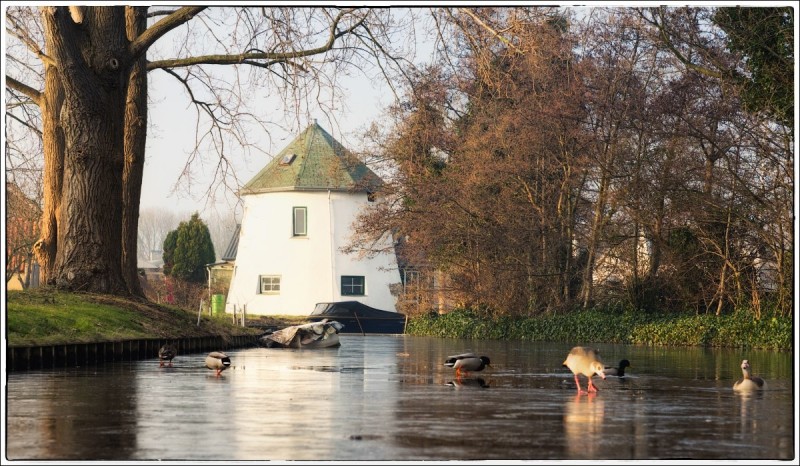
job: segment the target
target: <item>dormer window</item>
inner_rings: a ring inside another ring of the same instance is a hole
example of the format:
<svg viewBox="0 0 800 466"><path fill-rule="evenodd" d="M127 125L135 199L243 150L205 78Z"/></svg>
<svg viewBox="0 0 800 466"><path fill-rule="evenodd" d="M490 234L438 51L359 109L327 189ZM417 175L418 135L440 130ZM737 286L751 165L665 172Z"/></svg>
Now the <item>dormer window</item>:
<svg viewBox="0 0 800 466"><path fill-rule="evenodd" d="M289 165L295 160L296 156L296 154L293 153L284 155L280 162L280 165Z"/></svg>

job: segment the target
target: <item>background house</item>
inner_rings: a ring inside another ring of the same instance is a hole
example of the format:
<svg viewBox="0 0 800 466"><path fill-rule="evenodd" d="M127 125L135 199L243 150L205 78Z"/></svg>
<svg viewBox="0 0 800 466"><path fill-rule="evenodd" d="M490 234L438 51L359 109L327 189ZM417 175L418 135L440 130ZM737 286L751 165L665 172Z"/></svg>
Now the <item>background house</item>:
<svg viewBox="0 0 800 466"><path fill-rule="evenodd" d="M33 246L39 236L39 223L41 219L41 209L36 201L28 197L18 185L12 182L6 182L6 226L5 231L6 253L6 290L19 290L39 286L40 270L33 253Z"/></svg>
<svg viewBox="0 0 800 466"><path fill-rule="evenodd" d="M396 311L395 300L389 286L401 283L390 235L381 239L390 254L380 254L370 258L361 258L343 253L341 249L349 240L352 224L360 210L375 200L374 192L382 183L379 177L355 157L315 122L307 128L241 189L244 207L230 289L226 301L226 313L246 306L247 313L253 315L309 315L319 302L356 301L381 310Z"/></svg>
<svg viewBox="0 0 800 466"><path fill-rule="evenodd" d="M238 245L241 224L237 224L233 232L227 248L223 253L219 261L207 265L209 277L209 295L217 294L228 295L234 268Z"/></svg>

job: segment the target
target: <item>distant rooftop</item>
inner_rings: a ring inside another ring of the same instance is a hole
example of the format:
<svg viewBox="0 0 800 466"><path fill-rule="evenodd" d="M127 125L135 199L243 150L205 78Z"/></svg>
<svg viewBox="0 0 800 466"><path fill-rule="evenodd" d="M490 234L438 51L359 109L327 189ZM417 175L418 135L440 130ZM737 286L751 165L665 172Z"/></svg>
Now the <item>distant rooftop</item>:
<svg viewBox="0 0 800 466"><path fill-rule="evenodd" d="M238 245L241 226L241 224L237 224L233 232L229 243L227 248L221 257L221 261L235 261L238 249Z"/></svg>

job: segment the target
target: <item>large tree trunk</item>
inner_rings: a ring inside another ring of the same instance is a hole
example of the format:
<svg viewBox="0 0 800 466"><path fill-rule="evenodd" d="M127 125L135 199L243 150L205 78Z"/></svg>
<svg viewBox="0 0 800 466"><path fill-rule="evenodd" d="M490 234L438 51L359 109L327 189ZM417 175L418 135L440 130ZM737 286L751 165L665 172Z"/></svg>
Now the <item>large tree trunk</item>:
<svg viewBox="0 0 800 466"><path fill-rule="evenodd" d="M59 125L64 135L64 173L61 197L61 213L58 223L56 256L49 282L62 289L121 294L127 293L127 287L121 273L122 230L121 213L123 160L123 124L128 80L131 64L128 58L124 7L42 7L42 16L49 47L46 52L59 70L65 99L59 115Z"/></svg>
<svg viewBox="0 0 800 466"><path fill-rule="evenodd" d="M143 293L137 271L137 249L139 212L145 153L147 122L147 82L146 59L143 54L134 64L129 78L127 104L125 114L125 129L122 207L122 273L129 292L142 297ZM126 8L126 23L128 39L132 41L145 30L147 7L130 7Z"/></svg>
<svg viewBox="0 0 800 466"><path fill-rule="evenodd" d="M44 162L43 185L43 208L40 229L40 238L35 244L33 249L40 267L40 281L44 284L51 283L53 275L57 249L58 226L60 219L61 200L64 170L64 135L59 123L59 115L63 104L64 94L58 69L52 65L47 65L45 72L45 84L43 97L40 102L42 118ZM52 46L48 36L46 46L49 50Z"/></svg>

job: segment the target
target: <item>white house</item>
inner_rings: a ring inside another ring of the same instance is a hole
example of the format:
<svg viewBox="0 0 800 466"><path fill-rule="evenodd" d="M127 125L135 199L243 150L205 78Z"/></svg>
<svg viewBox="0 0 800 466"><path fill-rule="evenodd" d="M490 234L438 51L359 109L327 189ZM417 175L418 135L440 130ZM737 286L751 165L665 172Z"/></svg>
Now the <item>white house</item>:
<svg viewBox="0 0 800 466"><path fill-rule="evenodd" d="M230 288L226 300L226 313L245 308L248 315L309 315L319 302L357 301L377 309L396 312L395 298L390 291L390 285L400 283L400 277L394 253L377 255L373 258L361 258L339 251L350 239L352 224L360 210L374 201L373 191L381 184L380 178L323 129L315 121L240 190L244 203L244 208ZM388 250L393 251L392 238L386 238Z"/></svg>

